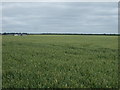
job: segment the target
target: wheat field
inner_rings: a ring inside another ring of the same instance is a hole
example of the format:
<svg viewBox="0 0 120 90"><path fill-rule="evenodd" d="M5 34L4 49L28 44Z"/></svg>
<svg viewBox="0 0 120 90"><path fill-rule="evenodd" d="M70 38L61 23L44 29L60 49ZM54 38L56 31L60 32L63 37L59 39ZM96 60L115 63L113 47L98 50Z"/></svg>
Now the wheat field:
<svg viewBox="0 0 120 90"><path fill-rule="evenodd" d="M118 86L118 36L90 35L37 35L19 36L15 36L5 35L7 36L2 36L2 83L2 87L5 88L59 88L117 88Z"/></svg>

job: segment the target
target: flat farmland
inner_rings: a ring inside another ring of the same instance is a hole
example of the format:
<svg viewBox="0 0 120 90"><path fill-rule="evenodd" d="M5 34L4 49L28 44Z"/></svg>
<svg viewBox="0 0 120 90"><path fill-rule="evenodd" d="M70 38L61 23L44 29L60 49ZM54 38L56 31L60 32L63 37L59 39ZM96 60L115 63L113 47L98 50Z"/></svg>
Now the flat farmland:
<svg viewBox="0 0 120 90"><path fill-rule="evenodd" d="M118 36L90 35L39 35L17 36L13 36L5 35L7 36L2 36L2 83L2 87L5 88L59 88L117 88L118 86Z"/></svg>

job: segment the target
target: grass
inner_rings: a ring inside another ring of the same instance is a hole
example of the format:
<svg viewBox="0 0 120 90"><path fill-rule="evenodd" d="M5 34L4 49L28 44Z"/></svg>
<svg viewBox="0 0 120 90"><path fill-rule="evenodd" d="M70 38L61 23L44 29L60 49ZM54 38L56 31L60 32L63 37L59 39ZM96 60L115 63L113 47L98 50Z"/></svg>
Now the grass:
<svg viewBox="0 0 120 90"><path fill-rule="evenodd" d="M3 81L3 88L36 88L117 88L118 86L118 37L116 36L110 36L80 35L32 35L30 36L3 36L2 49L2 55L3 59L2 63L3 65L2 69L3 75L2 77Z"/></svg>

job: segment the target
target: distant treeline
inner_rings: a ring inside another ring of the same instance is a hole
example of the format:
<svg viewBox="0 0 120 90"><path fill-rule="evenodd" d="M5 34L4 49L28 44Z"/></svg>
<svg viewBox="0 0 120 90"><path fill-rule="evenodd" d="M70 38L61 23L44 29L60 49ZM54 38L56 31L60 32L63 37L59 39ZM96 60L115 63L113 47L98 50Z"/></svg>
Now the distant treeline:
<svg viewBox="0 0 120 90"><path fill-rule="evenodd" d="M33 33L29 33L29 35L111 35L115 36L116 35L116 36L120 35L120 34L80 34L78 33L79 34L75 33L39 33L35 34Z"/></svg>
<svg viewBox="0 0 120 90"><path fill-rule="evenodd" d="M72 33L0 33L2 35L107 35L116 36L120 36L120 34L86 34L80 33L82 34Z"/></svg>
<svg viewBox="0 0 120 90"><path fill-rule="evenodd" d="M27 35L27 33L0 33L3 35Z"/></svg>

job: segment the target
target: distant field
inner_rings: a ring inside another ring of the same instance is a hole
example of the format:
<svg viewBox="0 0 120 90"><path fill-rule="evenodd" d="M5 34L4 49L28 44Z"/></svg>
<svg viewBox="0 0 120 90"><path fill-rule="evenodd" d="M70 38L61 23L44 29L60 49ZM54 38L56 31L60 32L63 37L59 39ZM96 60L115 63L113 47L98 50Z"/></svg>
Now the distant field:
<svg viewBox="0 0 120 90"><path fill-rule="evenodd" d="M3 66L2 71L3 69L3 77L2 75L3 83L3 88L7 88L11 87L18 88L29 88L27 87L34 88L82 88L117 88L118 86L118 37L116 36L111 36L79 35L33 35L29 36L3 36L2 43L2 56L3 60L2 62Z"/></svg>

